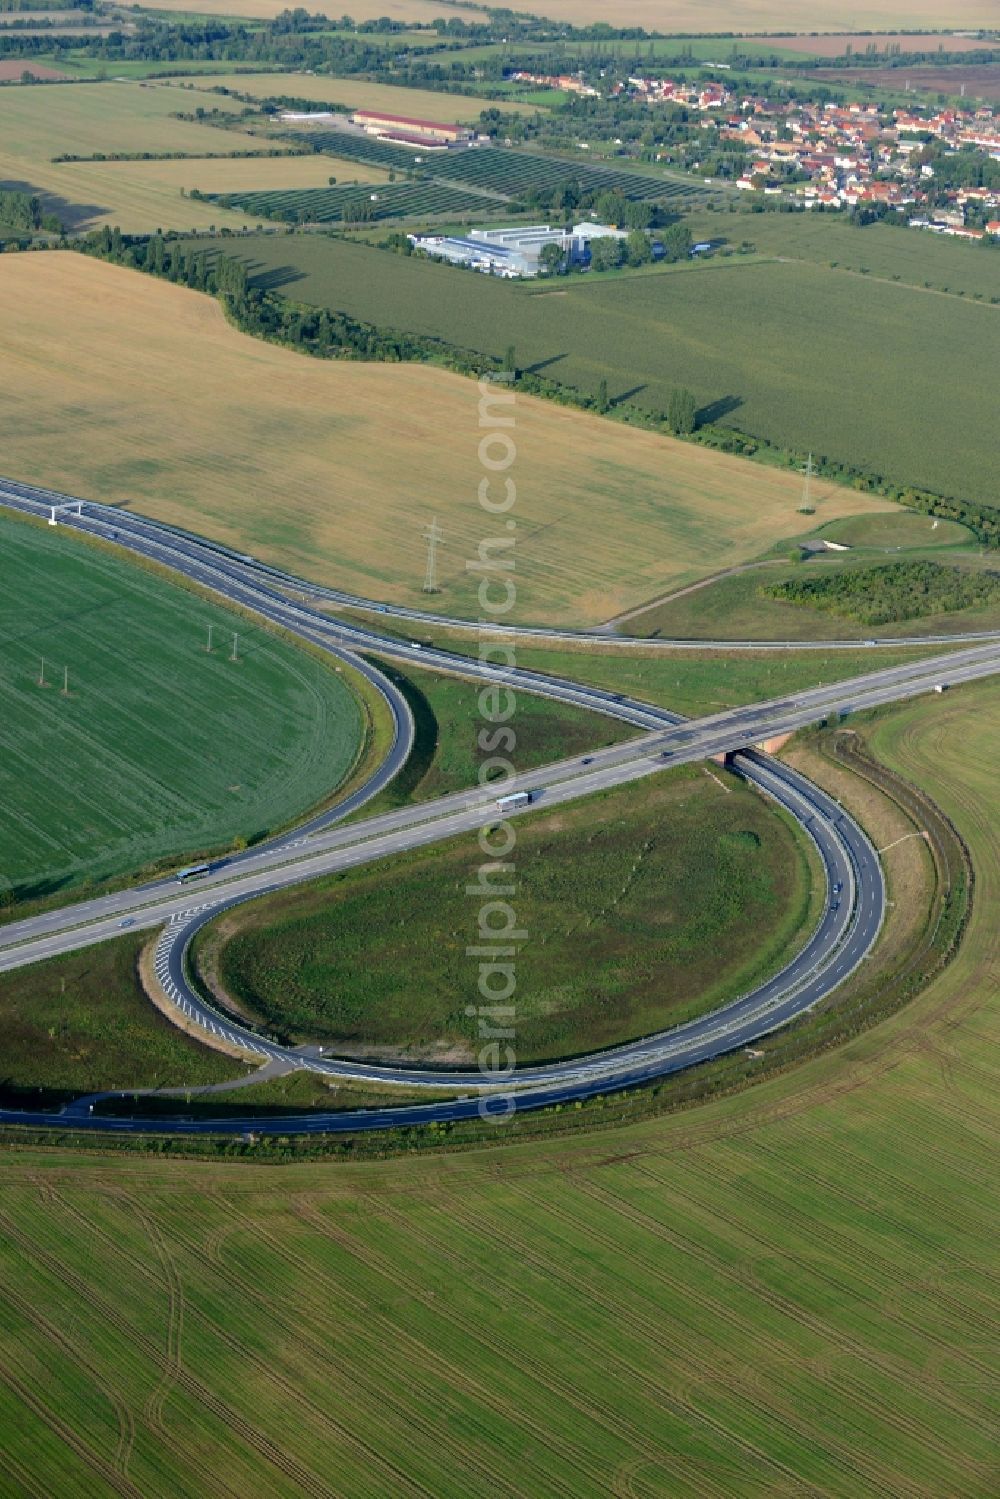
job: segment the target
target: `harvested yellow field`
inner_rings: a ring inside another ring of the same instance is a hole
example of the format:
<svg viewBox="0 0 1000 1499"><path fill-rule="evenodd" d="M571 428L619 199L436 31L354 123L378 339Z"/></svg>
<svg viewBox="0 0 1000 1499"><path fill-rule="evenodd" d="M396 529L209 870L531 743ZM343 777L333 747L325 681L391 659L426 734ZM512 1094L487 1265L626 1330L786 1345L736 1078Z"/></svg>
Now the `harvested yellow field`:
<svg viewBox="0 0 1000 1499"><path fill-rule="evenodd" d="M502 476L515 480L517 618L595 623L678 585L756 555L774 541L801 531L799 478L525 396L517 398L511 436L516 456L507 474L488 474L483 465L478 389L470 379L425 366L322 362L247 337L228 325L211 298L69 252L0 257L0 311L5 357L0 366L0 427L4 431L3 473L104 501L124 501L300 572L370 596L411 604L424 602L425 529L436 515L443 531L439 608L475 614L478 576L465 568L484 538L505 534L504 521L480 508L478 486L489 477L492 497L503 497ZM851 490L816 486L825 517L891 507ZM495 463L507 456L500 442L485 453Z"/></svg>
<svg viewBox="0 0 1000 1499"><path fill-rule="evenodd" d="M996 28L997 18L995 0L960 0L954 10L946 9L939 0L840 0L836 6L818 10L814 0L623 0L611 17L601 0L536 0L531 12L581 26L610 21L617 26L644 26L648 31L674 34L788 32L866 32L874 30ZM435 22L454 18L455 10L430 0L357 0L348 13L358 22L385 16L404 22ZM157 10L190 12L194 8L198 14L272 19L288 8L287 0L199 0L196 8L190 0L157 0Z"/></svg>
<svg viewBox="0 0 1000 1499"><path fill-rule="evenodd" d="M65 152L84 156L95 153L183 150L195 153L232 149L227 136L214 127L170 117L178 111L192 111L204 101L197 97L179 100L177 91L159 84L108 81L55 88L11 89L0 91L0 144L4 153L29 161L46 161ZM239 112L239 104L219 96L211 102L223 111Z"/></svg>
<svg viewBox="0 0 1000 1499"><path fill-rule="evenodd" d="M316 158L323 170L327 183L330 177L335 177L338 184L344 184L352 182L384 182L389 180L388 170L367 162L338 157L324 153Z"/></svg>
<svg viewBox="0 0 1000 1499"><path fill-rule="evenodd" d="M112 181L120 173L138 185L147 182L161 186L178 195L180 188L197 189L206 193L221 193L270 188L316 188L328 186L330 175L341 177L350 168L351 180L386 181L389 173L378 167L311 154L306 156L179 160L109 164L104 168Z"/></svg>
<svg viewBox="0 0 1000 1499"><path fill-rule="evenodd" d="M425 23L454 19L455 10L432 0L357 0L351 6L349 14L358 22L376 19L385 16L397 21ZM188 14L195 10L198 15L223 16L235 16L256 19L272 19L289 8L286 0L197 0L196 8L190 0L157 0L156 10L166 12L178 11Z"/></svg>
<svg viewBox="0 0 1000 1499"><path fill-rule="evenodd" d="M834 7L817 7L815 0L624 0L614 11L613 25L642 26L652 32L683 34L722 33L871 31L876 30L995 27L998 21L995 0L959 0L954 9L942 5L941 0L842 0ZM535 13L582 26L610 20L606 5L600 0L536 0Z"/></svg>
<svg viewBox="0 0 1000 1499"><path fill-rule="evenodd" d="M248 219L245 214L223 210L218 205L181 202L180 194L195 189L208 194L270 189L327 187L331 175L342 181L385 182L389 176L385 170L360 163L311 154L306 156L237 158L65 164L59 168L77 198L89 192L95 201L117 201L128 205L130 220L158 212L154 226L185 224L192 208L207 216L207 222L236 223Z"/></svg>
<svg viewBox="0 0 1000 1499"><path fill-rule="evenodd" d="M333 77L301 73L256 73L245 75L201 75L183 80L185 92L223 87L234 89L254 99L273 97L293 97L321 104L342 104L350 108L381 109L407 117L427 118L442 122L477 122L482 111L494 105L509 112L520 110L534 112L535 106L520 106L510 100L496 100L376 83L362 79Z"/></svg>
<svg viewBox="0 0 1000 1499"><path fill-rule="evenodd" d="M170 116L179 111L193 111L202 100L198 95L182 100L175 90L149 84L108 82L51 88L0 88L0 182L24 184L44 195L45 205L73 229L88 229L108 222L137 233L158 227L203 228L220 221L237 226L242 216L180 198L179 187L189 185L198 162L57 162L52 159L67 153L86 157L98 153L183 151L193 156L254 147L250 138ZM212 101L225 111L240 108L219 96ZM186 167L186 172L171 181L171 170Z"/></svg>
<svg viewBox="0 0 1000 1499"><path fill-rule="evenodd" d="M88 230L108 224L136 234L167 227L180 231L205 229L214 224L238 228L256 221L211 203L204 203L180 197L180 187L167 185L159 174L147 169L158 167L180 167L188 170L178 174L183 184L199 185L193 174L206 164L197 159L160 163L113 163L90 162L72 163L26 162L0 150L0 182L23 182L42 195L45 208L55 213L73 231Z"/></svg>
<svg viewBox="0 0 1000 1499"><path fill-rule="evenodd" d="M244 158L202 160L238 150L266 149L273 142L266 132L230 131L174 116L201 108L237 113L242 107L237 100L204 91L216 85L244 89L261 98L276 93L301 93L321 101L330 97L350 107L373 107L446 120L476 120L489 101L378 85L356 80L322 79L307 75L274 73L149 82L111 80L56 88L0 88L0 183L21 185L42 194L45 208L55 213L71 230L88 230L108 223L138 234L156 229L197 230L223 224L236 228L256 221L239 212L181 197L181 189L196 188L203 192L326 186L331 175L342 181L384 181L384 171L340 159ZM81 156L181 152L185 157L169 161L55 161L65 154Z"/></svg>

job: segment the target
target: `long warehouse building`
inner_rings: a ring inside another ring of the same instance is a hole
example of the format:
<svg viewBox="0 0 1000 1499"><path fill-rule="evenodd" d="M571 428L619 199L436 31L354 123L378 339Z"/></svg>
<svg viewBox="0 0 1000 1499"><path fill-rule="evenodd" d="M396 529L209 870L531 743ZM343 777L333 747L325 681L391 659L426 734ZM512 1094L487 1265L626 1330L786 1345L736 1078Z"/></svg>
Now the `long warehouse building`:
<svg viewBox="0 0 1000 1499"><path fill-rule="evenodd" d="M409 235L413 247L431 256L486 273L508 278L537 276L541 268L541 254L544 246L555 244L571 263L586 264L589 259L591 242L601 238L626 239L626 231L586 220L570 228L540 225L470 230L467 236Z"/></svg>
<svg viewBox="0 0 1000 1499"><path fill-rule="evenodd" d="M355 110L351 118L353 123L377 138L406 145L416 145L430 150L468 145L474 138L474 132L466 126L442 123L414 117L394 116L375 111Z"/></svg>

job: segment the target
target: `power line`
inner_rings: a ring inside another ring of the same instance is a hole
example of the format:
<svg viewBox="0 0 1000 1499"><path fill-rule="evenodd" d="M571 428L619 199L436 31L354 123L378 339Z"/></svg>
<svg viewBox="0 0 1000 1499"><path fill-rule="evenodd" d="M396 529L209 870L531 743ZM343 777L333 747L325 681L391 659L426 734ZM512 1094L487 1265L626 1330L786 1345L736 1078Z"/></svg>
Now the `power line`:
<svg viewBox="0 0 1000 1499"><path fill-rule="evenodd" d="M427 593L437 593L436 555L437 549L442 537L436 516L432 521L430 528L422 534L427 543L427 558L423 591Z"/></svg>
<svg viewBox="0 0 1000 1499"><path fill-rule="evenodd" d="M811 479L814 471L811 451L808 456L807 463L803 472L804 476L802 499L799 509L799 513L808 514L814 513L815 507L811 501Z"/></svg>

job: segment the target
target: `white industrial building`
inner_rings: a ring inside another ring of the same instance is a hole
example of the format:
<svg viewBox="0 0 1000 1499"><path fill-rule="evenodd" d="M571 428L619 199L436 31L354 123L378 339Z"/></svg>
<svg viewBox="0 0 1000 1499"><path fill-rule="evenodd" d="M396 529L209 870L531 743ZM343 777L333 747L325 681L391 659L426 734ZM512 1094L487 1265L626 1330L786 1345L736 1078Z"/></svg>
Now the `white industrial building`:
<svg viewBox="0 0 1000 1499"><path fill-rule="evenodd" d="M591 241L602 238L626 239L626 232L609 226L586 221L568 228L542 225L470 230L467 236L409 235L412 244L429 255L487 273L507 277L532 277L539 273L541 252L545 245L555 244L571 262L584 263L589 259Z"/></svg>

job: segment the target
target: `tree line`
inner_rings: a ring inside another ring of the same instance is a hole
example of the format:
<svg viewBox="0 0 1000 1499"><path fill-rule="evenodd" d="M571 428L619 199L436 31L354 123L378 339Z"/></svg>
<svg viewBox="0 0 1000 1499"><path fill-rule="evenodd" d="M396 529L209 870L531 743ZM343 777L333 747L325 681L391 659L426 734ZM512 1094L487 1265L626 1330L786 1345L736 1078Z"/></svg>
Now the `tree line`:
<svg viewBox="0 0 1000 1499"><path fill-rule="evenodd" d="M73 245L83 252L135 268L219 297L232 321L245 332L301 350L316 357L391 362L415 361L433 363L472 376L512 372L519 388L566 405L610 413L630 425L684 435L713 449L800 470L806 455L705 418L692 391L680 386L671 393L667 410L644 409L632 404L615 406L604 380L593 395L519 368L513 347L502 358L459 347L434 337L385 328L357 320L341 312L295 304L275 292L252 285L243 262L213 247L187 244L174 235L128 236L106 227ZM880 474L812 453L813 472L864 492L881 494L909 508L965 525L985 547L1000 548L1000 511L977 501L953 498L897 483Z"/></svg>
<svg viewBox="0 0 1000 1499"><path fill-rule="evenodd" d="M44 211L39 197L19 190L0 189L0 225L13 230L30 233L40 231L60 234L64 230L61 222L56 215Z"/></svg>
<svg viewBox="0 0 1000 1499"><path fill-rule="evenodd" d="M883 625L934 615L990 606L1000 600L1000 574L985 570L980 572L934 562L912 560L861 568L846 568L835 573L775 583L759 590L764 596L841 615L867 625Z"/></svg>

